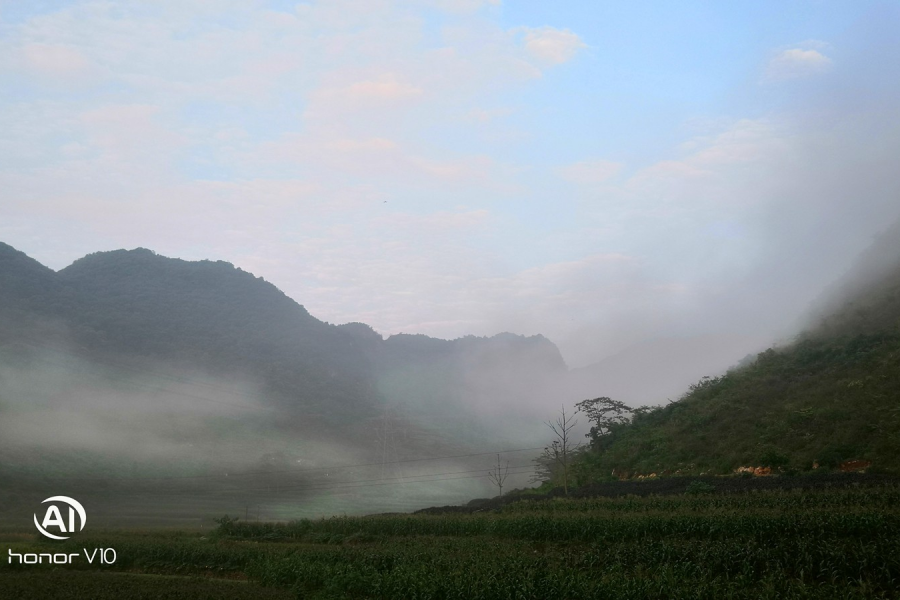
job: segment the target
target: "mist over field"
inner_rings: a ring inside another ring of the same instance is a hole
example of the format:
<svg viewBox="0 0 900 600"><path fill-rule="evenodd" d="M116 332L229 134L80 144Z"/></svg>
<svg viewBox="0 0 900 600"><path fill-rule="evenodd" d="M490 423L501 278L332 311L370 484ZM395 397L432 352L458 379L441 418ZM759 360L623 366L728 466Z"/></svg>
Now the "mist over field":
<svg viewBox="0 0 900 600"><path fill-rule="evenodd" d="M894 327L892 297L900 231L900 74L897 6L865 1L828 9L806 2L786 12L776 1L716 8L652 3L652 9L573 2L548 4L489 1L129 2L0 3L0 478L0 505L10 519L64 488L89 500L103 523L204 523L224 513L259 520L404 511L499 495L486 473L510 465L505 490L559 482L534 462L555 437L546 423L584 399L610 397L635 408L673 405L699 382L751 364L768 348L789 348L810 331L867 335ZM783 451L764 435L739 460ZM572 438L598 450L583 412ZM650 473L663 460L643 461L622 449L622 460ZM870 447L848 442L832 452L849 460ZM657 453L662 436L648 437L628 447Z"/></svg>
<svg viewBox="0 0 900 600"><path fill-rule="evenodd" d="M101 508L106 523L200 523L216 514L253 514L255 518L279 519L411 509L492 494L484 476L497 461L493 450L521 450L503 455L503 468L510 464L508 485L526 486L534 472L532 460L547 435L533 405L539 390L525 390L516 375L516 365L482 363L491 357L491 349L464 349L452 363L439 354L429 360L385 367L374 383L377 401L346 412L329 411L320 399L308 396L298 407L272 388L279 383L258 374L205 370L200 362L190 369L185 362L129 356L129 352L94 356L57 322L55 334L38 343L16 331L7 336L0 373L0 453L7 482L7 511L38 501L62 485ZM514 399L522 402L512 412ZM478 404L497 398L496 404Z"/></svg>
<svg viewBox="0 0 900 600"><path fill-rule="evenodd" d="M22 484L23 490L4 489L21 501L49 495L57 488L76 489L104 514L106 524L185 522L197 524L216 514L253 513L255 518L282 519L395 510L461 500L491 492L471 475L483 475L494 456L418 462L414 453L424 441L430 448L458 449L467 447L450 439L453 431L431 432L393 410L322 430L301 416L273 409L249 386L235 383L227 387L221 381L157 367L152 375L104 368L55 351L2 370L3 421L0 425L1 449L7 480ZM517 460L512 473L531 472L529 454L516 453ZM528 481L514 475L511 480Z"/></svg>

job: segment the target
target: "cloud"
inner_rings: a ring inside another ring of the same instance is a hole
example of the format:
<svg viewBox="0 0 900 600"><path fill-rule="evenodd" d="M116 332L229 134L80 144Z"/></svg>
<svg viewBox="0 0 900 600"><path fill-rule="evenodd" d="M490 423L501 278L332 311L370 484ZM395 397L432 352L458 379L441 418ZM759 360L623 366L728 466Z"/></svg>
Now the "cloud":
<svg viewBox="0 0 900 600"><path fill-rule="evenodd" d="M760 168L779 158L785 161L789 160L790 132L782 125L765 118L755 119L741 119L731 123L723 130L713 135L694 138L682 144L681 149L685 154L678 158L666 158L635 171L623 184L623 189L629 189L636 195L649 199L670 198L666 203L657 203L658 208L664 204L671 210L693 210L700 206L709 206L713 199L716 204L728 203L729 198L736 198L733 194L716 195L710 191L721 185L750 181L754 174L760 175Z"/></svg>
<svg viewBox="0 0 900 600"><path fill-rule="evenodd" d="M512 109L507 108L487 109L477 107L472 109L466 114L466 118L473 121L484 124L489 123L495 120L512 114Z"/></svg>
<svg viewBox="0 0 900 600"><path fill-rule="evenodd" d="M558 169L558 173L564 180L578 184L590 185L602 183L612 178L620 172L623 166L622 163L599 159L591 159L578 162Z"/></svg>
<svg viewBox="0 0 900 600"><path fill-rule="evenodd" d="M397 150L398 146L396 142L392 140L383 138L371 138L363 140L345 139L339 139L326 144L329 149L341 152L365 152L369 151L382 152Z"/></svg>
<svg viewBox="0 0 900 600"><path fill-rule="evenodd" d="M310 94L304 118L314 120L336 121L341 119L348 113L364 113L394 111L407 107L419 100L425 93L420 86L402 80L396 73L385 73L370 79L327 85L315 90ZM347 77L346 73L337 73L330 77L337 79Z"/></svg>
<svg viewBox="0 0 900 600"><path fill-rule="evenodd" d="M460 14L471 14L476 12L487 6L501 6L502 0L431 0L431 3L438 8L451 13Z"/></svg>
<svg viewBox="0 0 900 600"><path fill-rule="evenodd" d="M286 134L275 140L256 144L246 144L229 159L239 171L248 175L265 171L276 173L281 177L312 177L319 181L329 181L338 186L349 180L363 180L382 189L416 189L420 193L426 193L436 185L449 189L461 186L479 186L506 193L511 191L506 182L515 174L513 168L482 154L434 156L417 147L392 139L378 137L352 138L322 134Z"/></svg>
<svg viewBox="0 0 900 600"><path fill-rule="evenodd" d="M409 83L398 82L394 75L388 74L379 80L373 81L364 81L355 83L342 90L336 91L337 95L343 94L349 99L363 102L369 99L373 99L390 101L418 96L423 93L422 89Z"/></svg>
<svg viewBox="0 0 900 600"><path fill-rule="evenodd" d="M780 52L769 61L763 77L763 82L774 82L802 78L823 73L829 70L832 64L832 60L814 49L791 48Z"/></svg>
<svg viewBox="0 0 900 600"><path fill-rule="evenodd" d="M21 51L25 68L40 75L68 78L73 78L81 76L91 67L90 63L83 53L76 48L69 46L54 44L31 43L24 46Z"/></svg>
<svg viewBox="0 0 900 600"><path fill-rule="evenodd" d="M462 182L476 180L489 181L496 162L485 156L471 156L464 159L450 160L436 160L417 157L410 157L410 163L428 175L444 181L453 182L451 181Z"/></svg>
<svg viewBox="0 0 900 600"><path fill-rule="evenodd" d="M527 53L534 58L547 65L555 65L564 63L574 58L578 51L586 46L578 35L568 30L562 30L546 26L539 28L523 28L524 34L524 46Z"/></svg>
<svg viewBox="0 0 900 600"><path fill-rule="evenodd" d="M85 131L93 146L102 148L110 154L114 153L120 156L127 154L153 154L157 151L164 148L169 151L187 142L185 137L167 128L158 119L160 107L154 105L136 104L114 105L101 106L87 111L80 116L85 126Z"/></svg>
<svg viewBox="0 0 900 600"><path fill-rule="evenodd" d="M484 209L472 210L440 211L435 213L420 215L405 213L394 213L389 216L377 218L376 223L380 226L388 226L392 228L406 229L421 234L424 230L428 235L441 234L455 230L475 227L485 224L490 215L489 211Z"/></svg>

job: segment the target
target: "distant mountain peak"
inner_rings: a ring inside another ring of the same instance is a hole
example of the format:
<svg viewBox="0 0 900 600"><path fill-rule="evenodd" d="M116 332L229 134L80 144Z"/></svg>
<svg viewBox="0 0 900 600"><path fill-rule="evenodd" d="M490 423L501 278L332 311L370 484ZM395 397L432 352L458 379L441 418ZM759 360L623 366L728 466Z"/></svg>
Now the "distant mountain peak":
<svg viewBox="0 0 900 600"><path fill-rule="evenodd" d="M46 280L56 274L50 267L46 267L20 250L18 250L7 244L0 242L0 286L3 286L5 281L6 286L13 285L10 278L33 277L41 278Z"/></svg>

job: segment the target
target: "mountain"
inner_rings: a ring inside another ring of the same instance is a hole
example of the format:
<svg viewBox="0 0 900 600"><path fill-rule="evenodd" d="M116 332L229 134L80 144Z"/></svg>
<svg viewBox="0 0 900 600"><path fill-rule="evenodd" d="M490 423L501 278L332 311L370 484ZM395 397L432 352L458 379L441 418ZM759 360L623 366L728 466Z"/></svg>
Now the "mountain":
<svg viewBox="0 0 900 600"><path fill-rule="evenodd" d="M37 326L31 316L39 317L45 322L59 311L60 305L68 299L64 286L58 279L55 272L7 244L0 242L0 310L3 317L0 321L0 334L8 338L14 335L21 335L26 329Z"/></svg>
<svg viewBox="0 0 900 600"><path fill-rule="evenodd" d="M486 400L520 403L524 397L539 402L534 393L549 374L562 375L567 370L557 348L546 338L502 334L489 338L470 337L444 341L420 335L394 335L386 340L367 325L358 322L339 326L322 322L272 284L223 261L190 261L168 258L142 248L89 254L57 273L5 244L0 249L0 325L8 343L17 340L40 346L63 344L84 359L102 364L127 362L132 368L149 363L170 368L245 379L259 385L268 404L290 415L316 418L333 427L373 418L390 406L413 411L427 421L439 414L468 422Z"/></svg>
<svg viewBox="0 0 900 600"><path fill-rule="evenodd" d="M20 322L23 313L34 328L47 320L61 329L53 339L40 331L19 331L25 341L44 346L65 340L83 358L101 361L157 361L173 367L243 375L261 382L272 403L303 408L328 398L337 417L374 401L374 381L366 358L353 347L350 337L334 326L321 322L271 284L224 262L192 262L167 258L145 249L90 254L57 273L6 246L0 271L4 290L0 306L6 323Z"/></svg>
<svg viewBox="0 0 900 600"><path fill-rule="evenodd" d="M544 420L556 404L552 383L568 373L557 347L543 336L500 335L446 340L403 334L384 338L363 322L338 325L322 322L272 284L225 262L173 260L143 248L90 254L56 273L9 246L0 245L0 482L0 519L10 506L25 511L31 499L51 496L63 489L100 510L108 518L147 519L164 522L246 512L251 505L276 519L421 507L439 502L460 501L492 491L483 474L495 458L489 451L533 447L545 442ZM509 485L520 488L529 481L528 455L513 453ZM458 481L434 475L462 473ZM364 489L345 484L363 481Z"/></svg>
<svg viewBox="0 0 900 600"><path fill-rule="evenodd" d="M809 471L815 465L834 467L847 460L871 461L874 469L900 473L900 264L900 227L894 225L861 256L859 263L820 300L808 327L793 343L780 348L770 348L720 377L702 379L678 400L662 407L640 411L629 424L614 428L610 434L599 439L582 458L579 467L583 481L605 478L612 472L623 474L730 472L745 465Z"/></svg>

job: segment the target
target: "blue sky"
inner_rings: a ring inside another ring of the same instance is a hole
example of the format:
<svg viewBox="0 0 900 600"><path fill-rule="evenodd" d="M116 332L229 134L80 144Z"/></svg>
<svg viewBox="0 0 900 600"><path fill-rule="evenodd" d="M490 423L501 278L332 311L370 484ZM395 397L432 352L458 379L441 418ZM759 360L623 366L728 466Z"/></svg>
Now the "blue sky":
<svg viewBox="0 0 900 600"><path fill-rule="evenodd" d="M56 269L91 251L144 246L173 257L225 259L275 283L315 315L330 322L365 321L382 333L417 332L444 337L503 332L544 333L559 344L570 365L586 364L653 337L716 334L748 349L790 331L809 304L899 212L897 168L900 7L887 2L501 2L497 0L325 0L304 3L224 0L85 2L0 2L0 238Z"/></svg>

